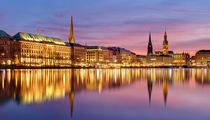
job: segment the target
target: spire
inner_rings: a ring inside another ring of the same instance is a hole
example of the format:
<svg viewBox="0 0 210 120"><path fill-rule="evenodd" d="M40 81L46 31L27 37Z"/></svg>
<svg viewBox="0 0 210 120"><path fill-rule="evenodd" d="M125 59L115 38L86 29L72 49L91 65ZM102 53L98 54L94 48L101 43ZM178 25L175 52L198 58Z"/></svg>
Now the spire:
<svg viewBox="0 0 210 120"><path fill-rule="evenodd" d="M167 41L167 37L166 26L165 27L165 32L164 37L164 41Z"/></svg>
<svg viewBox="0 0 210 120"><path fill-rule="evenodd" d="M147 55L153 54L153 50L151 38L151 32L149 32L149 38L148 47L147 51L148 49Z"/></svg>
<svg viewBox="0 0 210 120"><path fill-rule="evenodd" d="M149 32L149 43L153 43L151 41L151 32Z"/></svg>
<svg viewBox="0 0 210 120"><path fill-rule="evenodd" d="M70 32L69 39L69 43L75 43L74 33L73 26L73 17L71 15L71 19Z"/></svg>

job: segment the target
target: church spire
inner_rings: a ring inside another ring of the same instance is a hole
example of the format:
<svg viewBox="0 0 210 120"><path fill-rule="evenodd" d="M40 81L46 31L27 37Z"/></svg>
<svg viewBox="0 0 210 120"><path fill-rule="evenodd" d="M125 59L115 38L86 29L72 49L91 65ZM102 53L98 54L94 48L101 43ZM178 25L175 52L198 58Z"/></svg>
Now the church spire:
<svg viewBox="0 0 210 120"><path fill-rule="evenodd" d="M166 55L168 54L168 44L167 35L166 28L165 26L165 31L163 45L163 54Z"/></svg>
<svg viewBox="0 0 210 120"><path fill-rule="evenodd" d="M149 32L149 41L151 44L151 32Z"/></svg>
<svg viewBox="0 0 210 120"><path fill-rule="evenodd" d="M73 26L73 17L71 15L71 19L70 32L69 39L69 43L75 43L74 33Z"/></svg>
<svg viewBox="0 0 210 120"><path fill-rule="evenodd" d="M153 54L153 48L151 38L151 32L149 33L149 37L148 50L147 55Z"/></svg>
<svg viewBox="0 0 210 120"><path fill-rule="evenodd" d="M164 38L164 42L168 42L167 39L167 35L166 28L165 26L165 31Z"/></svg>

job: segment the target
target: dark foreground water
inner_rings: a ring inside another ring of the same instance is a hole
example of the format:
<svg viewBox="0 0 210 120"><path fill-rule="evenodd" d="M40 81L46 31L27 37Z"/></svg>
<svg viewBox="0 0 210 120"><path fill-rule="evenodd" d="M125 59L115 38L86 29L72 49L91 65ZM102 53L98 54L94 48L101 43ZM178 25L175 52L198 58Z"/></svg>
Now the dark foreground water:
<svg viewBox="0 0 210 120"><path fill-rule="evenodd" d="M210 120L210 69L77 69L73 70L69 69L57 69L59 70L51 69L41 70L0 70L0 120L17 120L21 119L34 120L96 120L175 120L185 120L189 119L194 120Z"/></svg>

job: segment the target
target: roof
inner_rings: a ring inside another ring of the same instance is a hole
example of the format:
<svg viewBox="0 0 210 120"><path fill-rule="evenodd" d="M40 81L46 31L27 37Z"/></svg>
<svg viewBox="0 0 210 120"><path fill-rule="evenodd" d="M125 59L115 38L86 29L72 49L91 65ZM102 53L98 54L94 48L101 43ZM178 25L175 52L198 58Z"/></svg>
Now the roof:
<svg viewBox="0 0 210 120"><path fill-rule="evenodd" d="M77 43L73 43L65 42L65 45L70 46L71 46L84 47L83 45Z"/></svg>
<svg viewBox="0 0 210 120"><path fill-rule="evenodd" d="M0 36L3 37L12 37L4 31L2 30L0 30Z"/></svg>
<svg viewBox="0 0 210 120"><path fill-rule="evenodd" d="M166 57L173 57L170 55L166 55L160 54L162 55L157 54L153 54L149 56L153 56Z"/></svg>
<svg viewBox="0 0 210 120"><path fill-rule="evenodd" d="M144 55L135 55L138 57L147 57Z"/></svg>
<svg viewBox="0 0 210 120"><path fill-rule="evenodd" d="M37 42L51 42L55 44L65 45L65 44L61 39L57 38L50 37L38 35L26 33L20 32L13 36L14 39L19 40L25 40Z"/></svg>
<svg viewBox="0 0 210 120"><path fill-rule="evenodd" d="M123 48L121 48L120 51L128 52L133 53L131 51Z"/></svg>
<svg viewBox="0 0 210 120"><path fill-rule="evenodd" d="M206 53L210 53L210 50L199 50L196 54Z"/></svg>
<svg viewBox="0 0 210 120"><path fill-rule="evenodd" d="M131 52L131 51L124 48L116 47L109 47L108 49L116 51L121 51L128 52L134 54L136 53Z"/></svg>
<svg viewBox="0 0 210 120"><path fill-rule="evenodd" d="M108 48L100 46L86 46L86 49L99 49L108 50Z"/></svg>

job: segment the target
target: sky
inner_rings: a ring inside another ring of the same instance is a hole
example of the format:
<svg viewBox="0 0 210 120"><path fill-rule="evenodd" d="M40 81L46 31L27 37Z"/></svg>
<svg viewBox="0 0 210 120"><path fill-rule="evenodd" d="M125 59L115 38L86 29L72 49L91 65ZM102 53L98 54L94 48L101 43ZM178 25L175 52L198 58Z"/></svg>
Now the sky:
<svg viewBox="0 0 210 120"><path fill-rule="evenodd" d="M105 46L119 46L130 50L138 54L146 55L149 32L153 33L152 34L153 50L158 51L162 49L163 36L166 26L168 35L169 49L177 53L188 52L192 55L197 51L201 49L209 49L210 41L210 0L2 0L0 10L0 29L5 31L12 36L19 32L23 32L36 34L60 38L64 41L68 41L70 25L70 16L73 16L76 42L81 44Z"/></svg>

